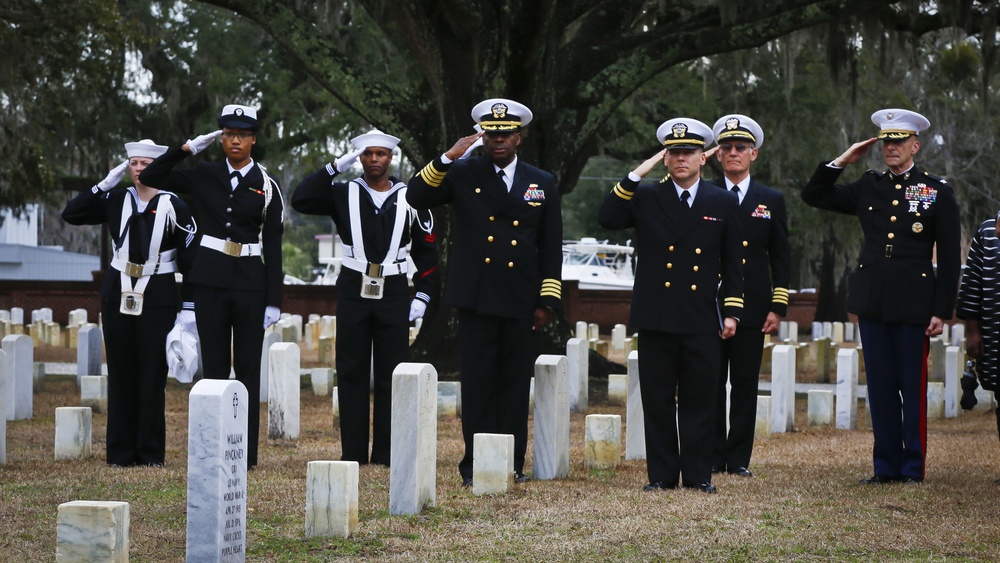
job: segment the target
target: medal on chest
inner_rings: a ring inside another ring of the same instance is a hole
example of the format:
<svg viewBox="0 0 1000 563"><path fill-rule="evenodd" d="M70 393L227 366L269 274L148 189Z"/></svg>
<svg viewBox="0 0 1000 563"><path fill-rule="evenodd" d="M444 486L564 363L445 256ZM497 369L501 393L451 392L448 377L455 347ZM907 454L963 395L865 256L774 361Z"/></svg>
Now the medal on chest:
<svg viewBox="0 0 1000 563"><path fill-rule="evenodd" d="M927 210L936 200L937 194L937 190L928 186L923 183L918 183L914 185L907 186L905 191L904 196L908 204L908 213L918 213L922 210Z"/></svg>

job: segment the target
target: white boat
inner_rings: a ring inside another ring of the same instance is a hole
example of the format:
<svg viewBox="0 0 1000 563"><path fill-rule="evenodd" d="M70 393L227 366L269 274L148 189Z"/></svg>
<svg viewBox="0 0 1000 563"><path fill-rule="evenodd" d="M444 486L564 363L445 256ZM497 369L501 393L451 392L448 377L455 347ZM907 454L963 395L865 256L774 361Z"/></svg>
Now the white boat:
<svg viewBox="0 0 1000 563"><path fill-rule="evenodd" d="M632 290L634 279L633 254L635 249L629 245L610 244L606 241L599 241L591 237L585 237L577 241L563 241L562 280L578 280L580 290Z"/></svg>

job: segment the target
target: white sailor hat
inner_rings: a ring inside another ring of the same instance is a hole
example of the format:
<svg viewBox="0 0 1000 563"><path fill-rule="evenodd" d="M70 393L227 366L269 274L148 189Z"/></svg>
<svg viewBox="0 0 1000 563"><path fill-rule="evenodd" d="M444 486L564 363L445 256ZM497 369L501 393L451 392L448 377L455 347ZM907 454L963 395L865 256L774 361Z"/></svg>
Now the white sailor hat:
<svg viewBox="0 0 1000 563"><path fill-rule="evenodd" d="M713 142L714 138L712 131L706 124L694 119L683 117L679 117L667 121L661 124L657 130L657 137L660 142L669 149L676 148L702 149Z"/></svg>
<svg viewBox="0 0 1000 563"><path fill-rule="evenodd" d="M518 102L502 98L494 98L480 102L472 109L471 116L486 132L497 131L517 131L531 122L533 115L529 108Z"/></svg>
<svg viewBox="0 0 1000 563"><path fill-rule="evenodd" d="M920 114L906 109L882 109L872 114L871 119L874 124L880 128L877 138L881 140L901 140L920 133L930 127L929 119Z"/></svg>
<svg viewBox="0 0 1000 563"><path fill-rule="evenodd" d="M257 110L253 107L235 104L231 104L224 107L217 123L220 128L226 127L236 129L247 129L254 132L258 131L260 127L260 123L257 118Z"/></svg>
<svg viewBox="0 0 1000 563"><path fill-rule="evenodd" d="M758 148L763 144L764 136L762 129L756 121L749 117L741 114L728 114L718 119L712 128L717 142L721 144L724 141L746 140L752 143Z"/></svg>
<svg viewBox="0 0 1000 563"><path fill-rule="evenodd" d="M355 149L363 150L370 147L382 147L391 150L395 149L400 141L397 137L386 134L377 129L373 129L367 133L354 137L350 142Z"/></svg>
<svg viewBox="0 0 1000 563"><path fill-rule="evenodd" d="M144 139L140 141L127 143L124 145L128 158L149 158L154 159L166 152L169 147L155 144L151 139Z"/></svg>

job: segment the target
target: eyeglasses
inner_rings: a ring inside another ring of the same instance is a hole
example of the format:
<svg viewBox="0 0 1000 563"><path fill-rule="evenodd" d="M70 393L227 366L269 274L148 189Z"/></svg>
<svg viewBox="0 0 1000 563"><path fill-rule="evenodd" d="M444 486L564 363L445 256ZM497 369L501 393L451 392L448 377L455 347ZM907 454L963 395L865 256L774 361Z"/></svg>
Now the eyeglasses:
<svg viewBox="0 0 1000 563"><path fill-rule="evenodd" d="M751 148L749 145L740 143L740 144L724 143L720 145L720 149L723 153L727 153L734 149L739 153L744 153L747 149Z"/></svg>
<svg viewBox="0 0 1000 563"><path fill-rule="evenodd" d="M254 136L253 133L247 132L237 132L227 131L222 133L222 137L228 140L234 140L232 139L237 138L244 141Z"/></svg>

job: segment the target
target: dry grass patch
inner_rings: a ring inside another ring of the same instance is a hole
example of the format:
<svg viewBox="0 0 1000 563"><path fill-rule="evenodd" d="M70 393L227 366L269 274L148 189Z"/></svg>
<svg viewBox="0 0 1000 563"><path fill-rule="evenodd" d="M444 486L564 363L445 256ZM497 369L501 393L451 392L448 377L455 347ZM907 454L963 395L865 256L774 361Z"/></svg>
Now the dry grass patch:
<svg viewBox="0 0 1000 563"><path fill-rule="evenodd" d="M260 465L248 478L247 561L326 561L342 556L378 560L502 561L644 560L809 561L813 560L898 561L938 559L995 560L1000 544L998 490L991 481L1000 475L1000 452L993 413L967 413L957 419L930 422L928 476L924 485L863 487L857 481L870 475L871 432L808 428L757 442L753 461L754 478L717 475L718 495L683 490L649 494L639 490L646 481L645 462L627 461L614 470L588 471L583 466L584 412L571 415L571 477L555 481L533 481L499 497L476 497L460 487L456 464L463 453L459 420L440 420L436 506L409 518L388 516L388 469L362 465L360 479L360 532L350 540L304 538L306 462L339 458L339 435L332 422L329 397L315 397L306 384L302 388L301 437L295 441L261 440ZM83 462L52 462L54 407L75 405L79 395L71 378L48 378L45 390L35 395L34 420L7 422L7 465L0 466L0 559L17 562L54 559L56 506L71 500L122 500L130 503L132 561L183 561L185 543L187 396L190 386L168 384L168 447L166 468L109 469L104 463L105 415L94 416L94 458ZM589 413L625 414L622 408L596 404ZM805 424L804 400L799 400L798 422ZM262 436L266 436L266 408L262 415Z"/></svg>

